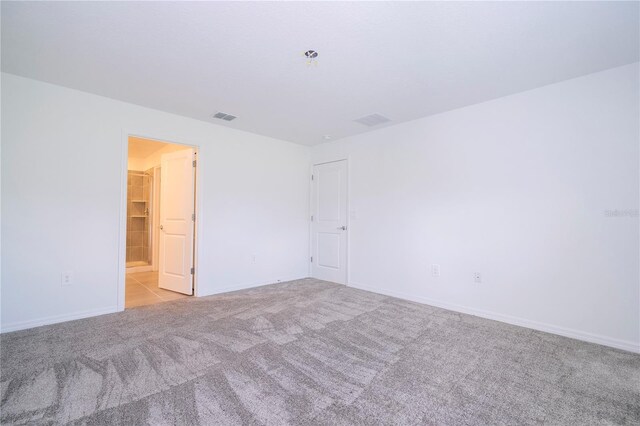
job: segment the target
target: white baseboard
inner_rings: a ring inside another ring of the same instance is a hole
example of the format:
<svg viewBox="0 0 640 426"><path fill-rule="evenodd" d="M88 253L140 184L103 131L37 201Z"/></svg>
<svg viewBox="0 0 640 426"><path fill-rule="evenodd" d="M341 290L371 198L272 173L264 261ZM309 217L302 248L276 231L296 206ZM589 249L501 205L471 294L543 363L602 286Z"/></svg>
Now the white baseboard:
<svg viewBox="0 0 640 426"><path fill-rule="evenodd" d="M47 317L31 320L6 324L0 324L0 333L4 333L32 328L47 325L106 314L118 312L117 307L105 308ZM307 278L307 276L298 276L286 278L278 278L270 280L243 284L226 287L220 289L216 289L214 293L197 296L200 297L240 290L274 284L282 282L292 281Z"/></svg>
<svg viewBox="0 0 640 426"><path fill-rule="evenodd" d="M212 293L204 295L198 295L198 297L202 297L220 294L235 291L258 287L291 281L299 280L304 279L309 277L307 276L295 276L297 277L280 278L269 280L235 285L221 288L216 290Z"/></svg>
<svg viewBox="0 0 640 426"><path fill-rule="evenodd" d="M86 311L82 311L73 313L47 317L31 320L0 325L0 333L4 333L21 330L47 325L85 318L106 314L113 313L118 311L117 307L107 307L109 308L104 308Z"/></svg>
<svg viewBox="0 0 640 426"><path fill-rule="evenodd" d="M421 303L475 316L511 324L575 339L607 346L636 353L640 353L640 344L628 341L568 328L498 313L464 306L441 301L419 296L411 295L395 291L377 288L351 282L349 286L355 288L411 301Z"/></svg>
<svg viewBox="0 0 640 426"><path fill-rule="evenodd" d="M640 345L631 341L624 340L540 322L464 306L390 290L381 289L351 282L349 286L351 287L412 301L489 319L576 339L584 341L603 345L636 353L640 353ZM0 324L0 333L4 333L79 319L117 312L117 306L99 309L72 313L7 324ZM300 277L293 277L241 284L218 289L209 295L218 294L290 281L308 278L306 276Z"/></svg>

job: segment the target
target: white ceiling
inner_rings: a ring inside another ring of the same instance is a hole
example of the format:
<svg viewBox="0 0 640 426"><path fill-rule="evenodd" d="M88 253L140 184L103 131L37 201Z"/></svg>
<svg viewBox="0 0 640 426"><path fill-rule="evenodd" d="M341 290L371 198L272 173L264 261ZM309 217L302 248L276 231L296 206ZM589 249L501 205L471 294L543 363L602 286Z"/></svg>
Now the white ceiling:
<svg viewBox="0 0 640 426"><path fill-rule="evenodd" d="M9 72L243 130L308 145L324 142L323 135L331 135L333 139L373 130L352 120L376 112L393 120L374 129L453 109L639 60L639 2L219 2L2 2L2 71ZM319 52L317 65L307 66L302 53L310 48ZM210 118L218 110L238 116L232 123Z"/></svg>

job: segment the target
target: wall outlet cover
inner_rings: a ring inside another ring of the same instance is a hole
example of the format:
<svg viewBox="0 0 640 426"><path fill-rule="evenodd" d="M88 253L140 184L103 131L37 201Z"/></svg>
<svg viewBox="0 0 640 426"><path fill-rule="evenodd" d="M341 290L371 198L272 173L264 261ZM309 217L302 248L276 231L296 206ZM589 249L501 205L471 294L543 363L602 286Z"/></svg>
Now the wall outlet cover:
<svg viewBox="0 0 640 426"><path fill-rule="evenodd" d="M436 264L432 264L431 267L431 275L434 277L439 277L440 275L440 265Z"/></svg>
<svg viewBox="0 0 640 426"><path fill-rule="evenodd" d="M61 285L64 286L70 286L73 281L73 272L71 271L66 271L61 274Z"/></svg>

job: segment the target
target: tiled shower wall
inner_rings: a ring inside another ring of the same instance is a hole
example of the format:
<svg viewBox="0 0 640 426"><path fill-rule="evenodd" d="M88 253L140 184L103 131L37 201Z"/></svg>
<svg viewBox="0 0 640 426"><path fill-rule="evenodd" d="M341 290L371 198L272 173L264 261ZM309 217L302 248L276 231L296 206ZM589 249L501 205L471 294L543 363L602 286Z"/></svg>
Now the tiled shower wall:
<svg viewBox="0 0 640 426"><path fill-rule="evenodd" d="M149 210L150 212L151 190L153 168L145 172L128 170L127 205L127 235L126 258L126 262L138 262L140 261L149 262L150 256L149 239L150 219Z"/></svg>

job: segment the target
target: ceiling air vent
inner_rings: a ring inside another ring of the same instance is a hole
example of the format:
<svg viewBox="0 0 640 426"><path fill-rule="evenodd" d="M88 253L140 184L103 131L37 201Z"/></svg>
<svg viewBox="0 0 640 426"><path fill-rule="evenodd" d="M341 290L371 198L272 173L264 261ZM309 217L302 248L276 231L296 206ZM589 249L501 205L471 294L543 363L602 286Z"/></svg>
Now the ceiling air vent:
<svg viewBox="0 0 640 426"><path fill-rule="evenodd" d="M381 115L377 114L370 114L372 115L365 116L355 120L354 121L367 126L371 127L384 123L391 121L391 120Z"/></svg>
<svg viewBox="0 0 640 426"><path fill-rule="evenodd" d="M237 118L237 117L230 114L225 113L221 112L219 112L212 116L215 118L220 119L227 121L231 121Z"/></svg>

